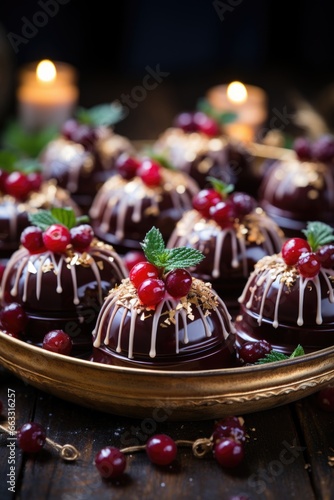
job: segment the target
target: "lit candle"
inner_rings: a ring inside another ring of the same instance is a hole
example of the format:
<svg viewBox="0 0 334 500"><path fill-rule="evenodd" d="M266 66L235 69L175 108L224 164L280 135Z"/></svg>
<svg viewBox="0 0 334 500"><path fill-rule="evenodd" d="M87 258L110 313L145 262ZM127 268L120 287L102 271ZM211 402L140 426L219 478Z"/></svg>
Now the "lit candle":
<svg viewBox="0 0 334 500"><path fill-rule="evenodd" d="M44 60L39 63L32 63L22 68L19 77L19 84L17 92L19 120L23 128L30 132L40 130L47 126L51 126L60 127L72 114L78 100L78 89L76 83L77 76L74 68L70 64L58 62L54 63L48 60Z"/></svg>
<svg viewBox="0 0 334 500"><path fill-rule="evenodd" d="M224 132L229 136L244 141L253 141L266 120L267 116L267 96L264 90L255 86L245 85L240 82L236 81L226 85L218 85L208 90L207 95L207 99L214 109L220 112L227 112L235 113L236 117L234 122L224 124Z"/></svg>

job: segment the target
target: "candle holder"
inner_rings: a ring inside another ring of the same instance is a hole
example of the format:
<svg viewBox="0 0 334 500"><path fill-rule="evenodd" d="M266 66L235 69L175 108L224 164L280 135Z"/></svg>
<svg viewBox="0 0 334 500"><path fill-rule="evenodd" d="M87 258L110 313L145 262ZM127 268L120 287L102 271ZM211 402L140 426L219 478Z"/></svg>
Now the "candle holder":
<svg viewBox="0 0 334 500"><path fill-rule="evenodd" d="M223 132L230 137L247 142L251 142L255 140L259 131L266 121L268 113L267 108L267 94L262 88L250 85L244 85L240 82L232 82L231 84L218 85L211 88L207 91L206 97L209 103L216 112L233 113L237 116L234 121L224 124L224 128Z"/></svg>
<svg viewBox="0 0 334 500"><path fill-rule="evenodd" d="M19 83L17 91L18 109L18 115L21 126L28 132L35 132L50 126L59 127L71 116L77 104L79 92L77 85L77 72L74 67L66 63L60 62L42 61L41 63L35 62L29 64L23 67L19 73ZM47 63L45 67L39 72L43 63Z"/></svg>

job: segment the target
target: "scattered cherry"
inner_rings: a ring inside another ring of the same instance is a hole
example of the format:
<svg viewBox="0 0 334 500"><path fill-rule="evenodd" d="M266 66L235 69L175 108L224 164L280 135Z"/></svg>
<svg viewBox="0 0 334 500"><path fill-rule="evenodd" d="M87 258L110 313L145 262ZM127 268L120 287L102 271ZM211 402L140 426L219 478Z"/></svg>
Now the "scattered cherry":
<svg viewBox="0 0 334 500"><path fill-rule="evenodd" d="M307 278L313 278L318 275L321 267L321 264L318 258L316 253L312 252L302 253L298 260L297 265L298 270L302 277Z"/></svg>
<svg viewBox="0 0 334 500"><path fill-rule="evenodd" d="M328 269L333 268L334 264L334 246L333 244L329 244L321 247L316 252L318 260L320 261L322 267L326 269Z"/></svg>
<svg viewBox="0 0 334 500"><path fill-rule="evenodd" d="M40 424L34 422L24 423L17 433L17 441L19 446L23 452L31 453L35 453L41 450L45 444L46 438L46 433L44 429Z"/></svg>
<svg viewBox="0 0 334 500"><path fill-rule="evenodd" d="M27 175L21 172L16 171L9 174L5 181L4 185L4 189L6 193L14 197L19 200L24 200L31 191L31 186L29 181Z"/></svg>
<svg viewBox="0 0 334 500"><path fill-rule="evenodd" d="M162 177L161 176L161 167L158 163L153 160L149 158L145 158L141 163L137 171L137 174L147 186L151 187L155 187L160 185Z"/></svg>
<svg viewBox="0 0 334 500"><path fill-rule="evenodd" d="M237 441L232 438L225 438L218 442L214 447L214 455L216 459L220 465L227 468L231 468L235 467L241 463L244 458L244 448L243 444Z"/></svg>
<svg viewBox="0 0 334 500"><path fill-rule="evenodd" d="M81 224L70 229L70 241L74 248L75 249L82 252L88 249L94 237L94 232L92 228L89 224Z"/></svg>
<svg viewBox="0 0 334 500"><path fill-rule="evenodd" d="M151 462L157 465L168 465L172 463L175 459L177 454L177 447L175 442L172 438L167 435L163 434L158 434L153 436L147 441L146 446L146 452Z"/></svg>
<svg viewBox="0 0 334 500"><path fill-rule="evenodd" d="M65 252L66 249L71 240L71 235L69 229L64 226L60 224L52 224L43 234L43 240L45 247L49 250L53 252L61 252L59 253Z"/></svg>
<svg viewBox="0 0 334 500"><path fill-rule="evenodd" d="M174 298L178 298L186 296L191 288L192 280L191 274L185 269L176 269L171 271L166 275L165 280L166 291Z"/></svg>
<svg viewBox="0 0 334 500"><path fill-rule="evenodd" d="M216 443L224 438L232 438L237 441L244 442L246 438L246 430L244 424L238 417L234 416L228 416L214 423L214 428L212 437L214 443Z"/></svg>
<svg viewBox="0 0 334 500"><path fill-rule="evenodd" d="M250 341L245 343L240 347L239 352L239 359L245 363L249 363L251 364L255 363L260 359L264 357L272 351L272 345L264 339L257 341Z"/></svg>
<svg viewBox="0 0 334 500"><path fill-rule="evenodd" d="M43 349L56 353L65 355L69 355L72 351L73 343L71 337L62 330L52 330L45 335L43 339L42 346Z"/></svg>
<svg viewBox="0 0 334 500"><path fill-rule="evenodd" d="M293 265L297 264L297 262L301 254L306 252L310 252L311 250L310 246L307 241L302 238L296 238L291 238L285 241L282 247L282 255L283 259L287 265Z"/></svg>
<svg viewBox="0 0 334 500"><path fill-rule="evenodd" d="M322 409L329 412L334 412L334 386L330 385L326 387L317 392L315 396L318 406Z"/></svg>
<svg viewBox="0 0 334 500"><path fill-rule="evenodd" d="M126 153L123 153L116 159L115 166L116 169L119 174L122 177L127 180L134 178L140 165L140 163L135 157L131 156Z"/></svg>
<svg viewBox="0 0 334 500"><path fill-rule="evenodd" d="M129 272L130 272L133 267L137 264L144 261L145 260L145 256L144 252L140 251L133 250L126 253L123 258L124 263Z"/></svg>
<svg viewBox="0 0 334 500"><path fill-rule="evenodd" d="M114 479L120 477L124 472L126 468L127 462L126 456L116 447L109 446L102 449L96 454L95 459L95 464L100 474L103 478L107 478Z"/></svg>
<svg viewBox="0 0 334 500"><path fill-rule="evenodd" d="M28 320L27 314L22 306L18 303L13 302L13 303L6 305L0 312L0 324L3 329L11 333L16 334L23 332L27 324Z"/></svg>
<svg viewBox="0 0 334 500"><path fill-rule="evenodd" d="M43 231L39 228L35 226L27 226L21 234L20 241L23 246L32 254L39 253L43 252L45 250L45 246L43 240Z"/></svg>
<svg viewBox="0 0 334 500"><path fill-rule="evenodd" d="M164 298L165 292L165 284L163 280L154 278L149 278L145 280L138 286L137 291L138 296L142 304L146 306L153 306L157 304Z"/></svg>
<svg viewBox="0 0 334 500"><path fill-rule="evenodd" d="M210 216L210 208L218 203L222 200L222 196L216 190L212 189L203 189L193 197L192 202L193 208L200 212L201 215L207 218L211 217Z"/></svg>
<svg viewBox="0 0 334 500"><path fill-rule="evenodd" d="M133 266L129 274L129 278L133 285L137 288L142 282L148 278L159 278L159 269L155 266L147 261L141 261Z"/></svg>
<svg viewBox="0 0 334 500"><path fill-rule="evenodd" d="M302 161L307 161L311 159L312 157L312 143L310 139L305 137L299 137L294 141L293 146L293 148L298 158Z"/></svg>

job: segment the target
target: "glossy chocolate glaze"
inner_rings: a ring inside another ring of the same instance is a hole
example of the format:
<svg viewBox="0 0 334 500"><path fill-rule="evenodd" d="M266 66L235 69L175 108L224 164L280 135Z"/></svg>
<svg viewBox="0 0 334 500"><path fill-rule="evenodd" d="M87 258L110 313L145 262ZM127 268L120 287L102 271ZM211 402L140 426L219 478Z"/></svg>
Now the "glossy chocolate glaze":
<svg viewBox="0 0 334 500"><path fill-rule="evenodd" d="M44 167L44 174L46 179L55 179L59 185L68 191L79 206L86 212L89 210L93 199L101 185L114 173L115 160L124 152L131 154L136 153L129 140L122 136L115 134L110 130L106 129L101 129L99 138L94 144L91 150L87 150L81 145L63 138L59 138L51 142L44 150L41 154L40 160Z"/></svg>
<svg viewBox="0 0 334 500"><path fill-rule="evenodd" d="M275 161L265 173L259 188L258 197L261 206L267 213L283 230L287 237L303 236L301 231L306 227L308 221L320 220L334 227L334 175L332 166L317 162L301 162L296 158L295 160Z"/></svg>
<svg viewBox="0 0 334 500"><path fill-rule="evenodd" d="M225 305L218 298L214 309L208 309L204 306L191 306L191 314L187 308L191 305L177 309L180 303L177 299L167 298L153 310L143 309L137 310L135 305L136 301L136 293L129 292L134 301L123 305L118 290L114 290L107 298L99 315L94 333L94 346L92 361L122 366L129 366L147 368L177 370L210 369L235 366L236 362L234 346L234 329ZM170 311L178 311L173 317L176 321L166 321L170 317Z"/></svg>
<svg viewBox="0 0 334 500"><path fill-rule="evenodd" d="M255 270L251 276L240 298L240 310L235 322L238 346L246 341L264 339L271 343L274 349L289 355L300 343L306 352L311 352L334 345L334 317L333 270L321 269L318 277L309 280L302 278L294 268L287 268L287 274L277 273L278 266L282 269L284 265L280 255L275 260L277 265Z"/></svg>
<svg viewBox="0 0 334 500"><path fill-rule="evenodd" d="M192 198L199 190L196 182L184 173L172 171L162 168L162 184L154 188L146 186L139 177L134 177L131 181L127 181L117 174L108 180L99 191L94 199L89 215L95 234L102 240L113 245L121 253L131 250L141 248L140 244L149 230L154 226L159 229L163 237L167 241L177 222L186 210L190 209L192 205Z"/></svg>
<svg viewBox="0 0 334 500"><path fill-rule="evenodd" d="M184 246L189 246L197 249L203 253L205 257L200 263L189 269L193 276L211 284L214 289L225 302L233 318L234 318L239 309L238 299L255 264L263 257L271 254L280 250L283 240L283 236L275 223L271 220L260 210L244 218L242 229L237 222L232 228L223 229L212 220L202 218L195 209L186 213L177 225L167 244L169 248Z"/></svg>
<svg viewBox="0 0 334 500"><path fill-rule="evenodd" d="M42 342L44 335L52 329L62 329L72 337L75 346L85 349L91 347L91 333L95 326L96 319L105 297L112 286L119 283L127 274L122 261L114 251L99 242L96 246L92 246L88 254L73 253L70 257L50 252L46 252L36 255L30 255L26 249L21 249L13 254L6 267L1 286L2 295L1 302L2 307L11 302L17 302L23 305L29 319L24 339L38 345Z"/></svg>

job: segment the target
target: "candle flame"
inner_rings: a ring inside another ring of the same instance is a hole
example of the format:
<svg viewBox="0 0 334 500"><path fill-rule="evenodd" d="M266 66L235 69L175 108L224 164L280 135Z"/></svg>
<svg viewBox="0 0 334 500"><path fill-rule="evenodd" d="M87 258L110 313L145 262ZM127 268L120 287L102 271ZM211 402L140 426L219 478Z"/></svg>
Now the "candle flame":
<svg viewBox="0 0 334 500"><path fill-rule="evenodd" d="M49 60L42 60L37 66L36 71L36 75L38 80L45 82L51 82L55 80L57 74L56 69L56 68L53 62Z"/></svg>
<svg viewBox="0 0 334 500"><path fill-rule="evenodd" d="M230 101L236 104L240 104L244 103L247 99L248 95L245 85L238 81L233 81L235 82L230 83L227 88L227 96Z"/></svg>

